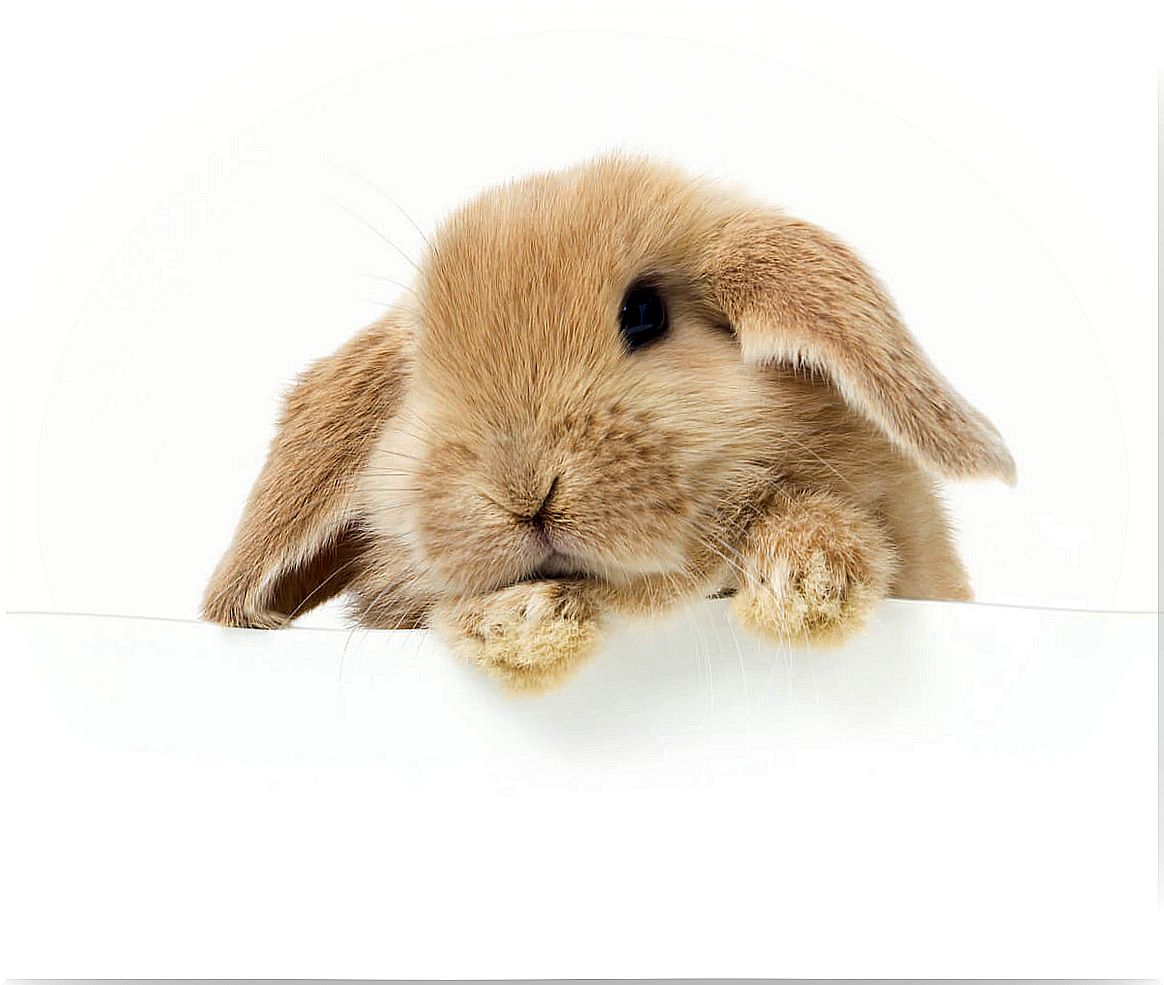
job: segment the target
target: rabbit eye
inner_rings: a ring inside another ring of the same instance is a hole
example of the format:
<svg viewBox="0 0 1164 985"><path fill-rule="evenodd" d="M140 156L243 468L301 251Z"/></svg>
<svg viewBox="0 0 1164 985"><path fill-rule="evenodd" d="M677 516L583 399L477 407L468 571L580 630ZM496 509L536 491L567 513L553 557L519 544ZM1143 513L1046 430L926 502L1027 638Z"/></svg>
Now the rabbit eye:
<svg viewBox="0 0 1164 985"><path fill-rule="evenodd" d="M629 349L633 351L646 345L663 335L668 327L668 318L666 306L661 295L655 287L645 284L635 284L626 292L620 311L620 331Z"/></svg>

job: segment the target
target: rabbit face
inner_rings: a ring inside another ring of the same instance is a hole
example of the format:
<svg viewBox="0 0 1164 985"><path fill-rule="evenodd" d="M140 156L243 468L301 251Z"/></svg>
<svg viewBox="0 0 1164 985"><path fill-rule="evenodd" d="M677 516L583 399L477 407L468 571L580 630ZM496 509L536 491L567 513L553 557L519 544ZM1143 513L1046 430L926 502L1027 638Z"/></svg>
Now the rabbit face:
<svg viewBox="0 0 1164 985"><path fill-rule="evenodd" d="M738 347L700 282L700 248L713 217L687 181L656 169L608 168L528 180L485 196L455 215L437 237L419 282L414 373L397 428L389 425L370 462L364 497L380 530L403 538L449 589L481 591L537 575L590 574L613 580L677 569L712 527L708 521L750 464L763 456L775 427L765 374L741 361Z"/></svg>

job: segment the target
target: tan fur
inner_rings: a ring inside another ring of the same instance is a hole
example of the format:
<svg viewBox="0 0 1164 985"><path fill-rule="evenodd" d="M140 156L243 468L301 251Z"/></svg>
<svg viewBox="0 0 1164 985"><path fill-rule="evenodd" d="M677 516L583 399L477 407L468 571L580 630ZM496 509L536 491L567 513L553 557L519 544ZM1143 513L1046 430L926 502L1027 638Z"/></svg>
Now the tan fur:
<svg viewBox="0 0 1164 985"><path fill-rule="evenodd" d="M408 335L400 315L391 315L357 335L338 352L307 370L289 396L268 460L252 492L233 541L211 579L202 604L205 618L232 626L275 628L342 591L352 580L367 537L350 506L359 468L365 462L380 425L398 404L407 373L406 347Z"/></svg>
<svg viewBox="0 0 1164 985"><path fill-rule="evenodd" d="M612 611L641 616L716 590L734 590L733 611L746 627L775 638L834 642L853 632L885 595L963 599L971 596L935 486L935 476L997 476L1013 482L1014 466L998 434L927 362L878 281L846 246L817 228L648 160L612 157L492 189L455 213L437 233L408 304L308 371L288 399L284 420L233 542L207 590L204 614L228 625L275 627L342 590L351 594L356 619L376 627L434 625L460 651L517 689L540 689L558 681L598 645L602 620ZM667 336L629 353L618 332L618 310L628 286L647 277L660 288L671 315Z"/></svg>
<svg viewBox="0 0 1164 985"><path fill-rule="evenodd" d="M740 549L744 559L731 609L744 626L753 631L782 640L822 643L840 641L851 625L864 619L877 601L886 596L897 567L897 558L882 524L850 501L830 493L808 492L778 496L764 515L750 526Z"/></svg>

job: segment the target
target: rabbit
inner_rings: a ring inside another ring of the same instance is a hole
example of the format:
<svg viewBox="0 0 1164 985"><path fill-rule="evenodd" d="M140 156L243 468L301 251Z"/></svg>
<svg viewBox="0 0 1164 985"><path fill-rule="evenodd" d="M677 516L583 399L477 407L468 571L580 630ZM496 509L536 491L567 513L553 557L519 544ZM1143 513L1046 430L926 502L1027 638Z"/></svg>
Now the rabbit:
<svg viewBox="0 0 1164 985"><path fill-rule="evenodd" d="M935 484L938 478L996 477L1013 485L1016 467L997 430L938 374L903 324L886 290L852 250L828 232L719 184L646 157L614 155L491 188L453 213L435 235L408 292L384 317L304 373L287 397L279 428L233 539L204 593L203 617L228 626L275 628L341 592L349 595L358 624L384 628L432 627L455 649L517 691L539 691L560 683L599 647L604 626L614 615L646 617L701 597L730 594L730 612L746 629L774 641L831 645L852 636L884 597L967 600L973 597Z"/></svg>

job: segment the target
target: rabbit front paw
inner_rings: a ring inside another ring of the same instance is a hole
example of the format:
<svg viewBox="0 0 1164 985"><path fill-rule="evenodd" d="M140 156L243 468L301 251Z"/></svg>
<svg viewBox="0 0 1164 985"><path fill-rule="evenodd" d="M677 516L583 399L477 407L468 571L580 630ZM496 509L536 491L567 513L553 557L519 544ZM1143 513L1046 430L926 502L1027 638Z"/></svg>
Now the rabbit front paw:
<svg viewBox="0 0 1164 985"><path fill-rule="evenodd" d="M433 623L457 651L502 681L510 690L532 692L545 690L561 681L595 650L600 637L596 608L579 583L566 580L525 581L485 595L458 599L439 608Z"/></svg>
<svg viewBox="0 0 1164 985"><path fill-rule="evenodd" d="M862 513L823 495L794 501L778 514L760 520L750 532L738 570L737 589L730 608L743 627L775 641L831 645L842 642L862 627L877 603L885 597L896 560L881 527Z"/></svg>

